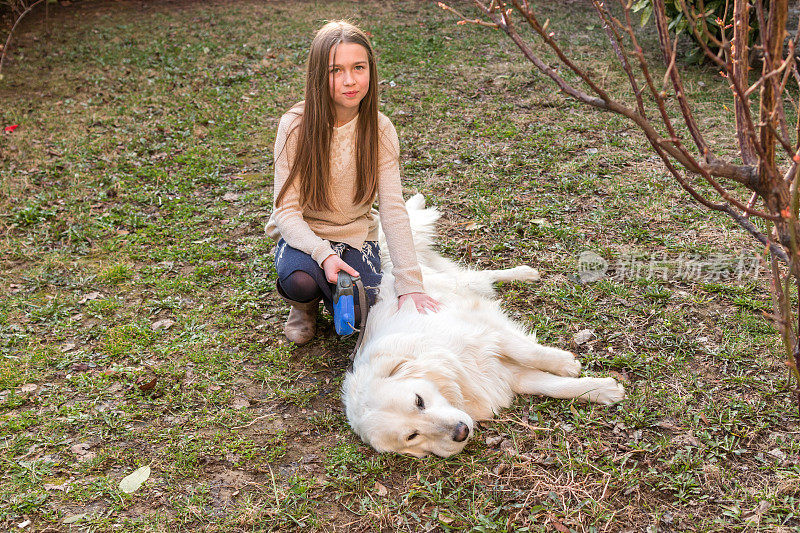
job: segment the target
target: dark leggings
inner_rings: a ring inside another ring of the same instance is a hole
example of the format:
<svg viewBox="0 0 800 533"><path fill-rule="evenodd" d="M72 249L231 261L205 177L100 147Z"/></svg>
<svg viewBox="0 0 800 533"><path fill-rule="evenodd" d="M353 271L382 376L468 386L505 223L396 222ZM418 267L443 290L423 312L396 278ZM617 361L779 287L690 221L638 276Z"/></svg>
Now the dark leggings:
<svg viewBox="0 0 800 533"><path fill-rule="evenodd" d="M313 277L306 272L298 270L293 272L284 280L278 282L280 292L290 300L303 303L319 300L322 296L322 292Z"/></svg>

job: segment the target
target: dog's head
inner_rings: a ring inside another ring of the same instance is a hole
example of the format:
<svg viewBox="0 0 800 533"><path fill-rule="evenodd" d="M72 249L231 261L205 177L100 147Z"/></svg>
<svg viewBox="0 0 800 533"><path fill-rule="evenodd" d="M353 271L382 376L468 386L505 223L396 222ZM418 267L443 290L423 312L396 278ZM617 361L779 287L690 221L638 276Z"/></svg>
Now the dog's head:
<svg viewBox="0 0 800 533"><path fill-rule="evenodd" d="M464 404L456 374L441 353L417 358L399 357L393 353L377 353L370 356L370 363L360 366L346 376L344 386L344 399L349 422L362 439L380 452L396 452L422 458L431 454L446 457L462 451L473 433L473 419L459 407Z"/></svg>

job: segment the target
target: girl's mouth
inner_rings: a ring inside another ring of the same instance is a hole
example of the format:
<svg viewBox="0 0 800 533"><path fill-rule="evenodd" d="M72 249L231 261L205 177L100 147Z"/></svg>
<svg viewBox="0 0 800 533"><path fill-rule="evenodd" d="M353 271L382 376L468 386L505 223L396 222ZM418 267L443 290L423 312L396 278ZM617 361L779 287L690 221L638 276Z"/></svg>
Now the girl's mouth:
<svg viewBox="0 0 800 533"><path fill-rule="evenodd" d="M350 97L352 97L358 94L358 91L352 91L350 92L345 92L344 95Z"/></svg>

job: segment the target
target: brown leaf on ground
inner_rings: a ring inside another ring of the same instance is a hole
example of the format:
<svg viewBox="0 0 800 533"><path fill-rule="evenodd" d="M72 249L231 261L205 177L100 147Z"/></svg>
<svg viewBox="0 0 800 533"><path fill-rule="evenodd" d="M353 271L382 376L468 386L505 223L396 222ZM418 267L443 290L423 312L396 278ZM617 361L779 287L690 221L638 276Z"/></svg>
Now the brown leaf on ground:
<svg viewBox="0 0 800 533"><path fill-rule="evenodd" d="M694 446L695 447L699 446L700 444L696 437L691 433L687 433L675 436L671 441L671 443L681 446L682 445Z"/></svg>
<svg viewBox="0 0 800 533"><path fill-rule="evenodd" d="M158 380L157 376L148 381L142 380L141 382L137 382L138 386L141 391L148 391L153 389L156 385Z"/></svg>
<svg viewBox="0 0 800 533"><path fill-rule="evenodd" d="M95 300L101 297L103 295L99 292L94 291L87 294L82 297L78 302L79 304L83 304L91 300Z"/></svg>
<svg viewBox="0 0 800 533"><path fill-rule="evenodd" d="M383 485L379 482L377 480L374 485L373 489L379 497L383 497L387 496L388 493L388 489Z"/></svg>
<svg viewBox="0 0 800 533"><path fill-rule="evenodd" d="M496 475L502 475L506 473L509 469L510 465L506 463L499 463L499 464L495 466L492 470L492 472Z"/></svg>
<svg viewBox="0 0 800 533"><path fill-rule="evenodd" d="M79 462L84 462L92 459L96 457L96 453L89 451L94 445L94 443L88 442L83 442L71 446L70 450L76 455Z"/></svg>
<svg viewBox="0 0 800 533"><path fill-rule="evenodd" d="M499 446L502 441L503 443L504 437L497 435L499 436L487 437L485 441L487 446L490 447L495 447Z"/></svg>

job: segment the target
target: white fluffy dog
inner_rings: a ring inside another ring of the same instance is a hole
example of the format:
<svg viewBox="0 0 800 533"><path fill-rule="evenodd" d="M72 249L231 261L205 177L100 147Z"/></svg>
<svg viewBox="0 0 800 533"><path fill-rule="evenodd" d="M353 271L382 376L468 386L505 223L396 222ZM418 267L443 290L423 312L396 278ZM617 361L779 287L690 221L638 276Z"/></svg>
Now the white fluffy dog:
<svg viewBox="0 0 800 533"><path fill-rule="evenodd" d="M539 280L538 271L526 266L502 270L477 271L465 269L437 254L432 247L435 221L440 217L435 208L425 209L424 197L418 194L407 201L416 250L427 293L444 304L438 313L419 314L410 300L398 311L391 262L382 242L383 278L378 299L369 312L363 343L344 381L343 398L349 423L361 438L380 452L390 451L422 457L432 454L445 457L461 451L472 435L474 420L488 419L511 404L516 394L538 394L556 398L573 398L611 405L624 398L624 388L612 378L578 378L581 366L572 353L538 344L535 336L507 317L495 299L492 284L498 281Z"/></svg>

